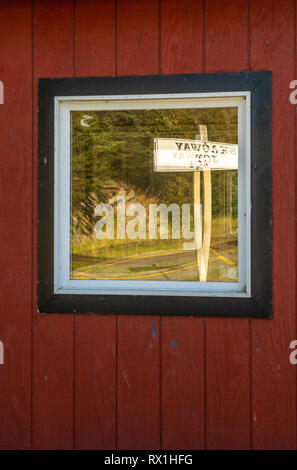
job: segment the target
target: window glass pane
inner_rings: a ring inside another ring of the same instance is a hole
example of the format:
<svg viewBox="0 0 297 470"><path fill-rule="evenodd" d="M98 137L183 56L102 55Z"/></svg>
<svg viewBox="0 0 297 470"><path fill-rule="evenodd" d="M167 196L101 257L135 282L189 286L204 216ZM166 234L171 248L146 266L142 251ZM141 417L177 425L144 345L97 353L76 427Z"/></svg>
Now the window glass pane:
<svg viewBox="0 0 297 470"><path fill-rule="evenodd" d="M71 252L70 269L71 279L90 280L134 280L238 282L238 112L237 107L219 108L114 110L98 111L71 111L71 201Z"/></svg>

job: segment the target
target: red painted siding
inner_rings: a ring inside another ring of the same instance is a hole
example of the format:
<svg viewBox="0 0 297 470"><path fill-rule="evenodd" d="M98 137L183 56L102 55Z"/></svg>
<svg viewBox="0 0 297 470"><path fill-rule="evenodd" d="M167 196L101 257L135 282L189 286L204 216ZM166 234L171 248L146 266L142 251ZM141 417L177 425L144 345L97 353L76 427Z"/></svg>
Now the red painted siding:
<svg viewBox="0 0 297 470"><path fill-rule="evenodd" d="M78 449L114 449L117 445L116 429L117 391L117 320L115 316L109 317L100 315L92 316L78 315L74 324L75 346L74 367L75 371L74 382L74 415L75 427L74 447ZM74 76L114 75L116 71L116 65L115 46L116 42L115 15L116 11L114 2L107 0L98 2L78 0L75 7L74 24Z"/></svg>
<svg viewBox="0 0 297 470"><path fill-rule="evenodd" d="M32 362L32 449L69 449L73 447L74 404L73 379L74 335L74 316L55 315L49 316L38 315L33 307L33 326L32 333L33 339ZM47 0L33 3L32 20L33 92L33 107L37 110L37 79L42 77L73 76L73 19L74 9L72 0L64 0L60 2L54 2ZM33 192L34 198L33 261L33 306L36 301L36 231L37 189L36 185L37 175L37 116L35 111L33 115L33 169L34 175Z"/></svg>
<svg viewBox="0 0 297 470"><path fill-rule="evenodd" d="M253 414L252 418L253 428L253 447L259 449L275 448L288 449L296 448L296 370L288 360L288 346L292 338L296 333L296 227L296 209L293 189L294 185L295 139L295 109L288 101L288 86L296 71L295 40L295 5L293 0L284 2L261 1L251 1L251 69L256 70L265 68L273 70L273 250L273 286L274 318L272 322L252 321L252 346Z"/></svg>
<svg viewBox="0 0 297 470"><path fill-rule="evenodd" d="M30 447L31 423L30 399L31 391L31 314L32 226L32 89L31 1L16 1L13 6L0 2L0 46L1 50L0 69L1 80L4 85L4 103L0 108L0 216L1 220L0 229L1 239L0 258L1 262L0 335L5 347L5 365L1 365L0 374L0 448L10 449L16 447L26 449Z"/></svg>
<svg viewBox="0 0 297 470"><path fill-rule="evenodd" d="M0 449L37 449L151 449L279 449L296 448L296 368L289 363L289 344L297 335L296 312L296 113L289 101L289 82L296 78L296 0L149 0L142 2L135 0L9 0L0 2L0 80L4 82L5 104L0 106L0 211L1 255L0 338L5 344L5 365L0 365ZM127 316L79 315L38 315L35 310L36 298L37 111L37 78L56 77L240 71L249 70L273 70L273 281L274 320L216 319Z"/></svg>
<svg viewBox="0 0 297 470"><path fill-rule="evenodd" d="M160 334L159 317L153 317L123 316L118 318L118 328L117 337L118 347L117 370L118 388L117 395L118 427L117 444L120 449L158 449L160 445L160 396L159 392L160 382ZM117 4L116 14L117 22L117 75L134 75L157 74L159 69L158 31L159 9L158 0L149 0L142 2L135 0L119 0Z"/></svg>
<svg viewBox="0 0 297 470"><path fill-rule="evenodd" d="M205 445L205 324L202 318L172 317L163 317L161 326L162 346L161 390L162 444L162 449L204 449ZM161 40L160 45L160 71L165 74L176 73L201 73L203 69L203 1L189 1L186 9L180 1L162 1L160 15L161 22L160 27ZM179 428L183 432L176 432Z"/></svg>
<svg viewBox="0 0 297 470"><path fill-rule="evenodd" d="M207 449L249 449L251 445L250 426L250 376L249 319L207 319L206 328L206 355L207 367L206 384L207 394L206 398L207 406ZM248 61L248 2L244 0L233 2L226 0L206 0L205 5L205 72L210 72L247 70L249 66ZM217 13L224 11L224 15Z"/></svg>

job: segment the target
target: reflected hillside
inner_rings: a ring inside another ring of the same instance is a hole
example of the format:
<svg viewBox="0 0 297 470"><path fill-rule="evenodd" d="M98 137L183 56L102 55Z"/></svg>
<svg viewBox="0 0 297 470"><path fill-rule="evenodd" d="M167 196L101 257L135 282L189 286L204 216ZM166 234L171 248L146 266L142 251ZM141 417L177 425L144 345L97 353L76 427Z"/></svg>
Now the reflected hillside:
<svg viewBox="0 0 297 470"><path fill-rule="evenodd" d="M114 232L117 233L117 197L125 197L126 206L140 204L146 209L148 218L149 206L155 204L176 204L181 208L184 203L191 206L190 227L193 231L193 172L157 173L153 171L153 140L158 137L190 139L196 139L200 123L207 125L208 139L216 142L237 143L237 108L214 108L212 109L187 109L72 112L72 216L71 233L72 273L73 277L84 279L127 278L144 279L153 279L156 273L156 280L197 280L197 259L195 250L186 252L183 249L184 238L173 239L170 230L172 226L171 212L168 219L169 231L168 239L160 239L160 223L158 219L158 232L157 239L150 239L147 222L145 238L97 239L93 231L99 216L94 215L96 207L101 204L111 205L114 216ZM235 281L237 274L237 170L211 171L212 185L212 228L211 247L213 251L210 259L208 281ZM133 217L127 215L126 225ZM203 179L200 193L203 194ZM229 264L222 259L228 259Z"/></svg>

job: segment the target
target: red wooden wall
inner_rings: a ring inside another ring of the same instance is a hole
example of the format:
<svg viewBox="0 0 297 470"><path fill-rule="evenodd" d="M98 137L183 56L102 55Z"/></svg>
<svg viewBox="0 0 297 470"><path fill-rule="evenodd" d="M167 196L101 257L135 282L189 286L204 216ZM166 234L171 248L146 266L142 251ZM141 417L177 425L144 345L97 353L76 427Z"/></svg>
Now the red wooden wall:
<svg viewBox="0 0 297 470"><path fill-rule="evenodd" d="M0 366L0 448L7 449L264 449L296 449L296 368L289 361L289 343L296 338L296 163L296 111L289 101L289 82L296 78L296 6L294 0L182 0L3 0L0 4L0 80L4 82L5 102L0 107L0 338L5 344L5 364ZM37 78L55 77L217 72L244 70L273 70L273 280L274 320L178 318L150 316L38 315L35 308L36 300L37 112Z"/></svg>

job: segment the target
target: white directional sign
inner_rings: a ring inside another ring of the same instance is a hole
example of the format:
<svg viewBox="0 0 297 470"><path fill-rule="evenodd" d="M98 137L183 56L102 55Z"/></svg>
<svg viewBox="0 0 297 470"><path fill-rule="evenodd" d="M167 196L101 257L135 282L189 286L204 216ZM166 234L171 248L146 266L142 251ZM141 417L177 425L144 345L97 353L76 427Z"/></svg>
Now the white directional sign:
<svg viewBox="0 0 297 470"><path fill-rule="evenodd" d="M238 169L238 145L234 144L196 140L179 139L171 138L154 138L154 171L159 172L184 171L222 170Z"/></svg>

